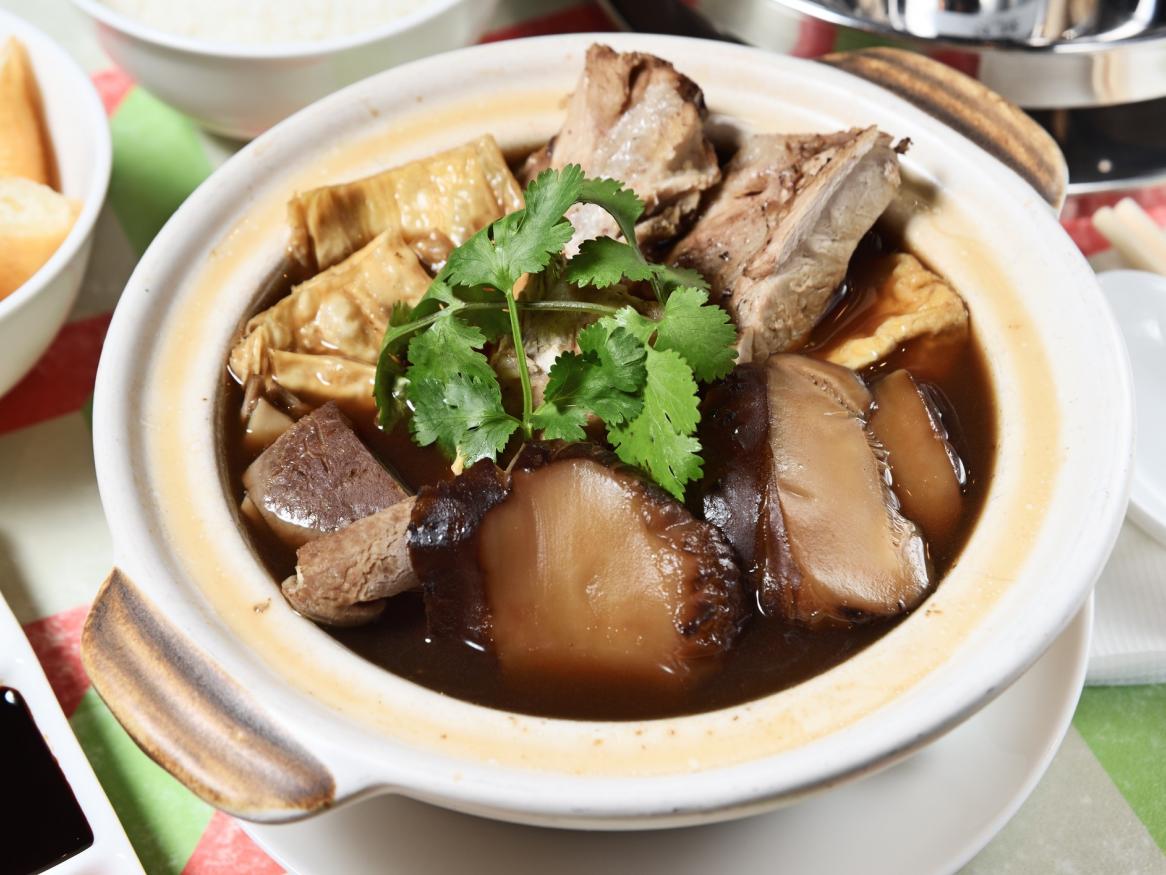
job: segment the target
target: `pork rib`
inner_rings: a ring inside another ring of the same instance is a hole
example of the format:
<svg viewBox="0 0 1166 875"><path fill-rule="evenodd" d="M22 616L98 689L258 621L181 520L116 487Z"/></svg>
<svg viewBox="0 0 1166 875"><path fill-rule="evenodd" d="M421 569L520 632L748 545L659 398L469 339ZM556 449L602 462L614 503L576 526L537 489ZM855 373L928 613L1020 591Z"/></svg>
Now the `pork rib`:
<svg viewBox="0 0 1166 875"><path fill-rule="evenodd" d="M889 136L872 127L822 135L753 134L728 164L723 182L690 232L674 247L667 260L702 272L732 314L740 332L741 362L799 348L827 309L859 241L889 205L900 184L899 164Z"/></svg>
<svg viewBox="0 0 1166 875"><path fill-rule="evenodd" d="M584 70L569 101L564 126L546 148L538 150L529 158L523 176L529 178L545 167L558 169L572 163L579 164L588 176L619 178L645 202L645 212L636 230L640 243L651 243L677 235L685 218L697 208L702 192L718 183L720 172L713 147L704 134L705 104L700 88L663 59L640 53L618 53L604 45L592 45L587 52ZM600 236L620 236L615 222L599 207L578 204L567 215L577 231L566 251L571 255L583 240Z"/></svg>

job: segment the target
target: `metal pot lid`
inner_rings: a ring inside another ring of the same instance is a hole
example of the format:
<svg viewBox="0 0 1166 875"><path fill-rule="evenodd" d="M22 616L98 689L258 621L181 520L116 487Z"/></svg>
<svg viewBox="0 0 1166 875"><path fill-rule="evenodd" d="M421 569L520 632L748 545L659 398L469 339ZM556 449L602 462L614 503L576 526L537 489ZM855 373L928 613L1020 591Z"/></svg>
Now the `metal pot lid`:
<svg viewBox="0 0 1166 875"><path fill-rule="evenodd" d="M788 53L803 54L814 39L814 25L828 24L838 28L834 48L841 49L871 44L872 39L967 53L975 75L989 87L1025 108L1058 109L1122 104L1166 97L1166 0L947 0L941 4L938 0L699 0L695 7L721 31L752 44Z"/></svg>

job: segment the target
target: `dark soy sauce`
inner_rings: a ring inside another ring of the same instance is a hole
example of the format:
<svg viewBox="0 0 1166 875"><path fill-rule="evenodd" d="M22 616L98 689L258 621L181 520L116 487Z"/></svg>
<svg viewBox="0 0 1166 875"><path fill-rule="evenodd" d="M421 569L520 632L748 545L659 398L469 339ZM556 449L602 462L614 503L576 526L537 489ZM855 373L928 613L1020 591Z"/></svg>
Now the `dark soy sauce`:
<svg viewBox="0 0 1166 875"><path fill-rule="evenodd" d="M0 875L30 875L44 871L90 847L94 840L92 831L68 782L40 733L22 696L14 689L0 686L0 746L6 811L0 820Z"/></svg>

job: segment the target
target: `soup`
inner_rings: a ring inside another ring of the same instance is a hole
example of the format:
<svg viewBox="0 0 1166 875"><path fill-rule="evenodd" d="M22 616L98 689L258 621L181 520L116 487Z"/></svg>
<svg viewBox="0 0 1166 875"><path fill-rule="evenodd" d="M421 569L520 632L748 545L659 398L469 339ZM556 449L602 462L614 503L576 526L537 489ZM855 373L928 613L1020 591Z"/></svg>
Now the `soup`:
<svg viewBox="0 0 1166 875"><path fill-rule="evenodd" d="M506 162L490 138L365 180L295 196L291 205L293 267L241 332L226 373L222 434L230 481L257 552L291 603L350 649L394 674L449 695L504 710L580 719L637 719L705 711L766 696L827 670L878 639L925 602L955 562L975 525L992 472L997 430L991 386L967 311L955 291L875 224L898 186L897 158L889 138L873 129L822 135L749 135L723 163L704 135L700 90L661 60L593 47L561 135L520 163ZM646 145L633 137L637 111L657 113L663 104L675 121ZM654 167L631 147L686 158L681 167ZM526 258L541 245L545 253L509 276L506 246ZM438 197L412 198L454 189L461 199L444 213ZM627 188L640 197L630 246ZM469 274L485 263L494 282L469 282ZM620 178L624 190L593 180Z"/></svg>

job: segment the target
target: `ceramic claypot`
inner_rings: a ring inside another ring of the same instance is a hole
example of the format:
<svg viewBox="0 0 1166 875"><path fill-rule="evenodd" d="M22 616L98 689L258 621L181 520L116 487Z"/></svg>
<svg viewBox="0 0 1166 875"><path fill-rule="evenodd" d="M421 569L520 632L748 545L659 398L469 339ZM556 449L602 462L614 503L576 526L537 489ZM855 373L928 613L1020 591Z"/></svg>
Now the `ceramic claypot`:
<svg viewBox="0 0 1166 875"><path fill-rule="evenodd" d="M908 183L890 215L909 247L950 279L966 300L990 368L998 405L999 453L985 511L957 564L922 608L880 640L842 664L791 689L736 707L687 717L607 723L539 718L472 705L417 686L364 661L289 608L244 536L225 474L219 415L228 345L285 245L284 203L294 191L362 175L492 132L505 147L531 146L556 132L591 36L579 35L478 47L396 68L332 96L283 123L239 153L188 200L143 256L114 318L97 382L95 446L102 499L114 534L117 565L95 603L82 640L85 665L103 698L142 747L200 796L230 813L261 821L290 820L368 794L394 792L484 816L555 826L617 828L682 825L755 813L890 764L967 718L1022 673L1049 645L1084 601L1114 541L1125 508L1131 448L1131 384L1124 348L1090 269L1054 218L1064 187L1064 166L1050 141L1013 108L970 81L924 59L884 50L838 59L836 67L766 54L740 46L631 35L603 35L617 49L647 51L669 59L702 86L712 113L754 130L825 131L872 123L913 143L902 162Z"/></svg>

